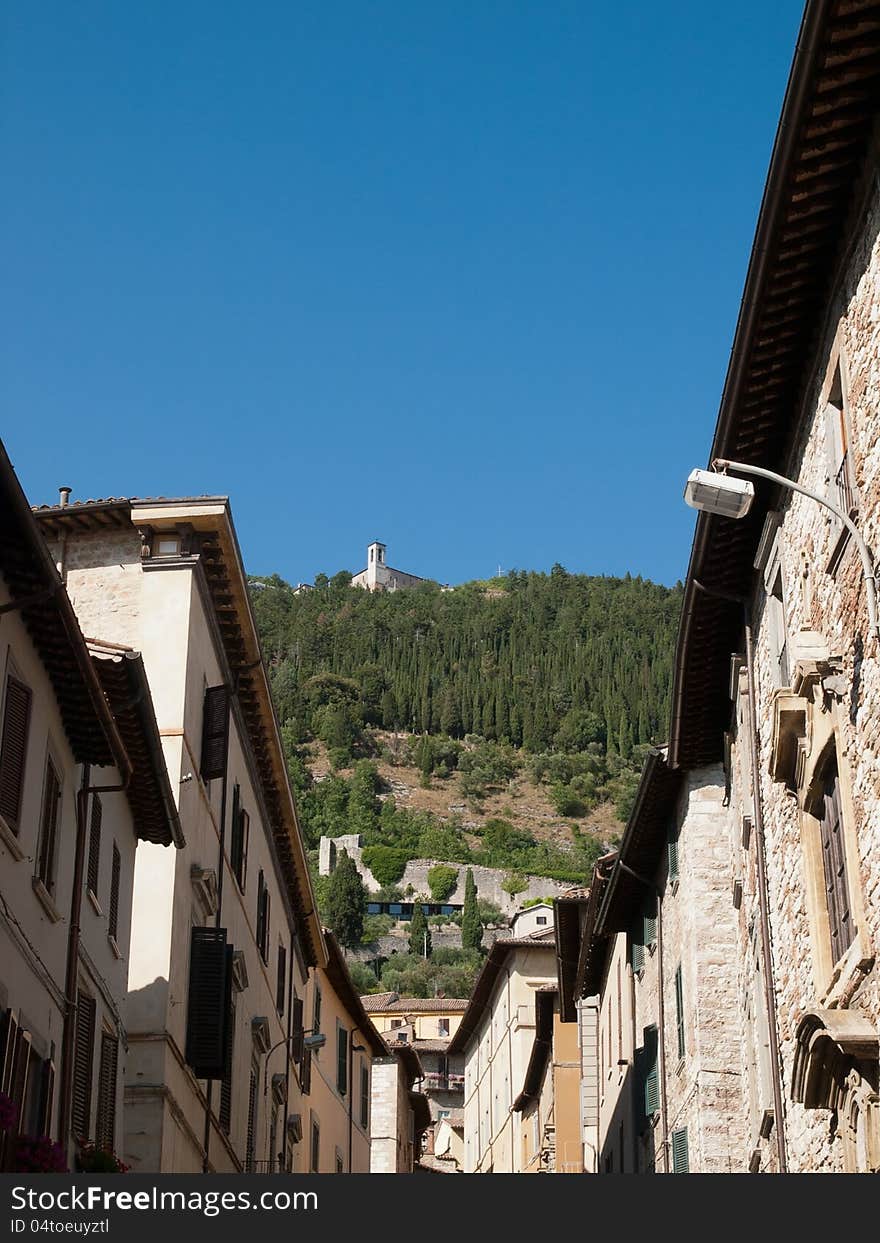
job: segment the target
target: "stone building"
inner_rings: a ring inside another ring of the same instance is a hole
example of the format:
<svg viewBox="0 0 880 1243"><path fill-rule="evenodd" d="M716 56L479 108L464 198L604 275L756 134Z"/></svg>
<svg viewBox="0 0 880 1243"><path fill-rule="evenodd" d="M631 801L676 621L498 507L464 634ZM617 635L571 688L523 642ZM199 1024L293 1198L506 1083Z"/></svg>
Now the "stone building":
<svg viewBox="0 0 880 1243"><path fill-rule="evenodd" d="M697 521L677 642L669 747L649 760L617 858L597 871L579 934L577 963L565 954L568 985L598 1020L598 1169L854 1171L880 1170L880 1100L878 1094L880 852L880 646L872 595L849 519L875 555L880 544L880 190L877 110L880 96L880 5L866 2L811 0L806 9L764 195L710 461L760 467L791 483L757 478L752 508L740 519L703 511Z"/></svg>
<svg viewBox="0 0 880 1243"><path fill-rule="evenodd" d="M419 1089L424 1073L417 1052L407 1043L393 1043L386 1048L386 1055L374 1060L371 1107L371 1143L370 1172L376 1174L403 1174L416 1172L422 1145L422 1138L429 1124L430 1117L427 1099Z"/></svg>
<svg viewBox="0 0 880 1243"><path fill-rule="evenodd" d="M0 444L0 1091L10 1098L16 1117L10 1129L0 1134L0 1168L15 1168L25 1142L47 1135L60 1143L72 1168L87 1143L121 1153L123 1076L129 1054L126 1009L133 887L137 855L144 843L172 862L183 841L163 758L154 709L139 653L85 641L57 571L4 451Z"/></svg>
<svg viewBox="0 0 880 1243"><path fill-rule="evenodd" d="M327 950L316 915L306 862L228 501L222 497L144 502L120 499L43 507L35 511L83 630L105 642L140 650L158 722L164 761L186 844L175 852L144 842L136 855L126 1011L128 1054L125 1071L125 1158L133 1169L146 1172L265 1171L292 1165L299 1137L293 1118L303 1115L301 1018L309 971L326 965Z"/></svg>

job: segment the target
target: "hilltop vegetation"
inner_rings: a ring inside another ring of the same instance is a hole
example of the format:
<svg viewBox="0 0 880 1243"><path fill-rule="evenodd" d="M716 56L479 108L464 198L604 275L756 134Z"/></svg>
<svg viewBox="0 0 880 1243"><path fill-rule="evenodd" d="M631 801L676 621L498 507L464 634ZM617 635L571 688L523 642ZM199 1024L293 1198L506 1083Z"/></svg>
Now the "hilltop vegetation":
<svg viewBox="0 0 880 1243"><path fill-rule="evenodd" d="M431 583L396 593L374 595L349 585L349 573L317 577L314 591L298 595L278 576L252 582L254 604L307 843L313 849L322 834L361 833L379 882L393 885L409 858L424 857L508 868L514 893L520 872L583 881L603 844L589 826L595 810L613 808L619 821L627 815L645 748L665 733L673 641L682 592L636 578L589 578L554 567L550 574L514 572L489 584L467 584L448 592ZM546 841L486 808L522 783L530 783L568 824L564 841ZM386 774L396 765L415 765L422 786L446 788L468 811L444 814L402 806L388 792ZM318 748L330 769L317 783L312 772Z"/></svg>

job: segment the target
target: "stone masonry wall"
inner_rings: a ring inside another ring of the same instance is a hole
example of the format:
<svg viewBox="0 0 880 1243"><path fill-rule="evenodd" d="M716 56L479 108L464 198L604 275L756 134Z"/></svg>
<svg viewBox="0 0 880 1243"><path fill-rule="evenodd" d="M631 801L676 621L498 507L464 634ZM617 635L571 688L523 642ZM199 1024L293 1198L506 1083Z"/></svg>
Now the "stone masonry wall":
<svg viewBox="0 0 880 1243"><path fill-rule="evenodd" d="M826 706L836 727L839 764L851 784L853 828L857 836L857 858L849 860L853 902L871 961L880 942L880 762L880 652L876 636L869 632L861 563L851 542L836 573L828 572L833 533L828 514L812 500L792 494L783 500L784 516L778 539L788 634L796 657L798 635L803 631L819 632L830 655L841 657L844 693ZM797 797L769 776L775 681L771 632L762 585L755 603L757 714L760 742L760 779L765 825L773 964L780 1037L789 1167L793 1170L843 1170L842 1129L827 1109L808 1110L790 1099L797 1024L805 1009L828 1006L857 1006L876 1028L880 1015L880 985L877 968L852 977L852 993L816 976L816 929L809 910L810 867L804 847L805 825ZM822 494L828 489L825 408L830 374L839 345L845 406L849 425L849 453L859 500L858 525L875 556L880 550L880 198L876 192L841 285L829 309L827 327L805 403L803 432L784 473ZM745 736L732 756L733 801L740 813L750 807L749 781L743 756ZM746 962L746 921L755 918L753 865L734 858L747 888L740 934L740 959Z"/></svg>
<svg viewBox="0 0 880 1243"><path fill-rule="evenodd" d="M458 884L447 901L453 904L463 904L467 870L472 871L479 898L495 905L506 915L510 915L520 908L524 901L533 898L553 898L571 887L569 883L536 876L526 876L527 888L512 898L501 886L509 872L505 870L426 859L408 861L398 887L405 892L411 886L414 894L430 897L428 872L439 863L458 869ZM382 887L363 861L359 835L346 835L334 838L322 837L319 844L319 875L329 875L332 870L332 857L334 847L337 859L343 848L354 861L369 893L375 893Z"/></svg>

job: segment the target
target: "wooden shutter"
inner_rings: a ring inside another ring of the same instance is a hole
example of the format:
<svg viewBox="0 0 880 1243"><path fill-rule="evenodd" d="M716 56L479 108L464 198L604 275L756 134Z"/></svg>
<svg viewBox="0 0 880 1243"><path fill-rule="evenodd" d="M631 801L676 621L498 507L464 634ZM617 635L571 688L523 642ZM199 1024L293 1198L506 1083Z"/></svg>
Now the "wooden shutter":
<svg viewBox="0 0 880 1243"><path fill-rule="evenodd" d="M263 942L265 911L264 900L264 891L265 887L264 874L261 869L258 876L257 897L256 924L256 940L257 946L261 953L263 952Z"/></svg>
<svg viewBox="0 0 880 1243"><path fill-rule="evenodd" d="M282 945L278 947L277 967L276 990L276 1009L280 1016L283 1014L285 1009L286 987L287 963L287 951L285 946Z"/></svg>
<svg viewBox="0 0 880 1243"><path fill-rule="evenodd" d="M824 812L820 828L820 835L833 961L838 962L854 939L854 933L846 872L846 862L838 770L835 762L827 773L824 785Z"/></svg>
<svg viewBox="0 0 880 1243"><path fill-rule="evenodd" d="M230 848L230 860L232 872L240 882L239 872L240 866L241 833L240 814L240 784L235 783L233 789Z"/></svg>
<svg viewBox="0 0 880 1243"><path fill-rule="evenodd" d="M231 1128L233 1063L235 1040L236 999L232 994L230 1003L228 1052L226 1069L221 1082L219 1121L222 1130L228 1135Z"/></svg>
<svg viewBox="0 0 880 1243"><path fill-rule="evenodd" d="M247 1124L245 1167L246 1172L254 1172L257 1102L257 1093L258 1077L256 1069L252 1064L250 1073Z"/></svg>
<svg viewBox="0 0 880 1243"><path fill-rule="evenodd" d="M340 1094L344 1096L348 1088L348 1031L344 1028L338 1025L337 1030L337 1088Z"/></svg>
<svg viewBox="0 0 880 1243"><path fill-rule="evenodd" d="M51 892L54 887L54 874L57 831L57 824L61 793L60 781L54 765L51 759L47 759L46 768L38 866L38 876L47 890Z"/></svg>
<svg viewBox="0 0 880 1243"><path fill-rule="evenodd" d="M99 891L100 849L101 844L102 806L100 797L96 793L92 797L89 837L89 846L87 868L87 887L97 899Z"/></svg>
<svg viewBox="0 0 880 1243"><path fill-rule="evenodd" d="M644 1029L644 1048L643 1053L644 1063L644 1104L645 1114L650 1117L659 1110L660 1100L659 1070L658 1063L658 1034L656 1026L651 1026Z"/></svg>
<svg viewBox="0 0 880 1243"><path fill-rule="evenodd" d="M679 876L678 849L678 832L676 826L671 824L668 832L667 847L668 879L670 883L675 882Z"/></svg>
<svg viewBox="0 0 880 1243"><path fill-rule="evenodd" d="M207 781L224 776L226 769L228 742L229 704L228 690L225 684L206 688L203 705L202 750L201 754L200 771L203 780Z"/></svg>
<svg viewBox="0 0 880 1243"><path fill-rule="evenodd" d="M684 1016L682 973L682 968L680 963L675 972L674 979L676 1012L677 1046L679 1059L684 1058L686 1050Z"/></svg>
<svg viewBox="0 0 880 1243"><path fill-rule="evenodd" d="M642 969L644 965L644 945L643 941L644 929L644 924L642 919L638 917L633 923L630 935L631 951L631 963L633 971L636 972Z"/></svg>
<svg viewBox="0 0 880 1243"><path fill-rule="evenodd" d="M118 1041L116 1036L103 1031L101 1038L98 1080L98 1097L95 1130L95 1142L98 1147L112 1152L115 1144L116 1099L118 1060Z"/></svg>
<svg viewBox="0 0 880 1243"><path fill-rule="evenodd" d="M227 932L226 928L192 927L185 1059L198 1079L222 1079L227 1067L233 947L227 945Z"/></svg>
<svg viewBox="0 0 880 1243"><path fill-rule="evenodd" d="M656 897L652 895L647 901L644 911L643 920L643 943L646 947L656 944L657 936L657 913Z"/></svg>
<svg viewBox="0 0 880 1243"><path fill-rule="evenodd" d="M302 1093L305 1095L309 1094L311 1085L311 1068L312 1054L310 1049L303 1049L300 1067L300 1084Z"/></svg>
<svg viewBox="0 0 880 1243"><path fill-rule="evenodd" d="M320 1143L320 1134L318 1121L313 1119L311 1130L311 1147L310 1162L311 1172L318 1173L319 1169Z"/></svg>
<svg viewBox="0 0 880 1243"><path fill-rule="evenodd" d="M75 1027L75 1043L72 1090L72 1130L77 1139L90 1139L91 1102L96 1010L95 999L80 990L77 995L77 1005Z"/></svg>
<svg viewBox="0 0 880 1243"><path fill-rule="evenodd" d="M118 936L119 892L120 888L121 856L115 841L113 846L109 913L108 924L108 933L116 941Z"/></svg>
<svg viewBox="0 0 880 1243"><path fill-rule="evenodd" d="M292 1003L293 1010L292 1015L292 1028L293 1036L291 1044L292 1056L295 1063L299 1064L303 1058L304 1024L303 1020L304 1014L303 1000L294 996Z"/></svg>
<svg viewBox="0 0 880 1243"><path fill-rule="evenodd" d="M10 829L17 834L19 827L26 758L31 702L31 693L28 687L11 674L7 675L2 732L0 736L0 812Z"/></svg>
<svg viewBox="0 0 880 1243"><path fill-rule="evenodd" d="M672 1173L677 1174L689 1173L688 1137L687 1128L672 1131L671 1141L672 1153Z"/></svg>
<svg viewBox="0 0 880 1243"><path fill-rule="evenodd" d="M264 887L264 903L263 936L262 955L264 962L268 965L269 957L271 914L271 897L268 887Z"/></svg>
<svg viewBox="0 0 880 1243"><path fill-rule="evenodd" d="M361 1071L361 1124L363 1128L367 1129L369 1121L369 1103L370 1099L369 1084L369 1070L366 1064L362 1064Z"/></svg>
<svg viewBox="0 0 880 1243"><path fill-rule="evenodd" d="M0 1090L11 1097L11 1086L14 1075L15 1057L19 1027L18 1022L12 1009L8 1009L4 1016L2 1034L0 1041Z"/></svg>
<svg viewBox="0 0 880 1243"><path fill-rule="evenodd" d="M54 1098L55 1072L55 1063L50 1059L43 1062L41 1076L40 1107L38 1130L41 1135L51 1135L52 1118Z"/></svg>
<svg viewBox="0 0 880 1243"><path fill-rule="evenodd" d="M249 813L242 808L239 813L240 831L240 845L238 871L237 873L240 889L244 892L246 888L247 867L249 844Z"/></svg>

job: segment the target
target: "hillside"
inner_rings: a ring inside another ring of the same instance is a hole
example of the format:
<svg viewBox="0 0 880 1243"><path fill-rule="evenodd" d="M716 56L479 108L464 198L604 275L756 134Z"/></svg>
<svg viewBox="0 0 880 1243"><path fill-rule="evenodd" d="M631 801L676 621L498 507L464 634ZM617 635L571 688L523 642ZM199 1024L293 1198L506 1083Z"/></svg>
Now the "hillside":
<svg viewBox="0 0 880 1243"><path fill-rule="evenodd" d="M392 885L406 858L427 857L477 863L577 881L584 879L597 853L615 837L628 811L644 751L665 734L673 643L681 592L642 580L571 575L558 565L548 575L522 572L445 591L430 583L401 592L373 594L350 586L348 572L317 578L314 591L298 595L279 577L251 581L254 605L308 845L314 849L320 836L360 831L366 845L383 857L379 867Z"/></svg>

